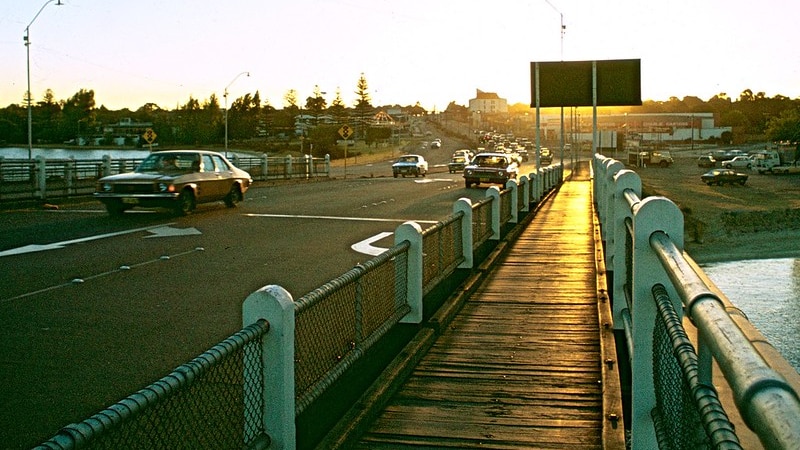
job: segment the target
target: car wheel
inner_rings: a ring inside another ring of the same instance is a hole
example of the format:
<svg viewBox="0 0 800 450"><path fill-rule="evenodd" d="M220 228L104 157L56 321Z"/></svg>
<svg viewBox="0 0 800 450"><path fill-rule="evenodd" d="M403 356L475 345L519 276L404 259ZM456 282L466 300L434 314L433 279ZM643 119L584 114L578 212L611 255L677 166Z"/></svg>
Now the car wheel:
<svg viewBox="0 0 800 450"><path fill-rule="evenodd" d="M394 172L393 175L394 178L397 178L398 177L398 173L396 172Z"/></svg>
<svg viewBox="0 0 800 450"><path fill-rule="evenodd" d="M747 167L748 170L751 170L752 169L752 165L750 164L748 164Z"/></svg>
<svg viewBox="0 0 800 450"><path fill-rule="evenodd" d="M661 160L660 165L663 168L667 168L669 165L670 164L666 161L662 161Z"/></svg>
<svg viewBox="0 0 800 450"><path fill-rule="evenodd" d="M730 169L732 168L732 165L730 164L728 164L724 167Z"/></svg>
<svg viewBox="0 0 800 450"><path fill-rule="evenodd" d="M196 201L195 197L192 191L187 189L180 193L175 209L175 212L179 215L188 215L195 209Z"/></svg>
<svg viewBox="0 0 800 450"><path fill-rule="evenodd" d="M224 200L225 205L230 208L237 206L237 204L243 200L243 195L239 186L235 184L231 188L230 192L226 196Z"/></svg>
<svg viewBox="0 0 800 450"><path fill-rule="evenodd" d="M465 181L465 186L468 190L470 188L472 183L468 181Z"/></svg>

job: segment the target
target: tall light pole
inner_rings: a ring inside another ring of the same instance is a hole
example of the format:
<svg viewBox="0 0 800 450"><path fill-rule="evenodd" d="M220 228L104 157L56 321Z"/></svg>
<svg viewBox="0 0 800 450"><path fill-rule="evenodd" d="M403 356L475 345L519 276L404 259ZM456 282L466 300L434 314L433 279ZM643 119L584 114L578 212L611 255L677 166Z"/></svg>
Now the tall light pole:
<svg viewBox="0 0 800 450"><path fill-rule="evenodd" d="M560 18L560 49L561 61L563 62L563 58L564 36L566 28L564 24L564 16L549 0L545 0L549 6L559 14ZM560 134L560 161L563 167L564 159L564 135L565 131L564 122L564 110L563 105L560 109L560 121L561 125Z"/></svg>
<svg viewBox="0 0 800 450"><path fill-rule="evenodd" d="M30 74L30 48L29 31L30 27L38 17L46 6L56 0L48 0L43 5L25 29L24 42L25 42L27 58L27 91L26 95L28 124L28 160L32 159L32 106ZM63 5L60 0L58 0L56 5Z"/></svg>
<svg viewBox="0 0 800 450"><path fill-rule="evenodd" d="M245 71L240 73L234 77L232 81L225 87L223 96L224 96L225 107L224 118L224 151L227 159L228 153L228 104L227 106L228 89L239 77L243 75L250 76L249 72Z"/></svg>

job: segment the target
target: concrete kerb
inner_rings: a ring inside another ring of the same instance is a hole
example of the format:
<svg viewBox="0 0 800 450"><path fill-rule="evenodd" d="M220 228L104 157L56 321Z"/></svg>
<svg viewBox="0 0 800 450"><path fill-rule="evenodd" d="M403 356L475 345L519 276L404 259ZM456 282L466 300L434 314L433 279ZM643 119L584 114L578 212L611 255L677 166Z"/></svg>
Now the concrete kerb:
<svg viewBox="0 0 800 450"><path fill-rule="evenodd" d="M442 305L432 317L421 324L420 329L415 336L381 374L381 375L317 446L317 448L344 448L352 446L366 430L379 413L406 380L408 376L461 309L466 301L478 288L494 267L508 251L511 242L515 241L533 219L542 205L553 198L560 189L560 184L547 193L523 219L499 241L497 246L487 257Z"/></svg>

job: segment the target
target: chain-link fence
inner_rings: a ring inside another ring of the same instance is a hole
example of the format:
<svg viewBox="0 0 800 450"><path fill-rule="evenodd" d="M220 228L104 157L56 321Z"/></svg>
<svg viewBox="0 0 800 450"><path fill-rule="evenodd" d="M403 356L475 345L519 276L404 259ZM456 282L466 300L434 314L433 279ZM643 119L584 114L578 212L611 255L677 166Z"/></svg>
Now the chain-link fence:
<svg viewBox="0 0 800 450"><path fill-rule="evenodd" d="M258 379L244 379L244 360L249 359L260 359L261 340L270 328L264 320L245 328L186 364L180 366L162 379L79 423L66 426L54 437L40 445L36 449L191 449L195 448L240 449L264 438L264 429L245 428L245 415L260 415L260 411L244 411L244 405L257 405L262 409L263 371L247 374Z"/></svg>

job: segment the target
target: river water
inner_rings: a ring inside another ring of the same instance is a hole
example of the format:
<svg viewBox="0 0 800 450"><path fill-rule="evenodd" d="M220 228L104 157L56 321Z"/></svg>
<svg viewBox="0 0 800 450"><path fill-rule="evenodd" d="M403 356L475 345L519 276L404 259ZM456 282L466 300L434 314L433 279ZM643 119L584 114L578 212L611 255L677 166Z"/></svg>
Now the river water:
<svg viewBox="0 0 800 450"><path fill-rule="evenodd" d="M728 298L735 305L744 312L750 321L789 362L796 370L800 371L800 294L800 258L783 258L781 259L747 260L706 264L702 265L703 270Z"/></svg>

